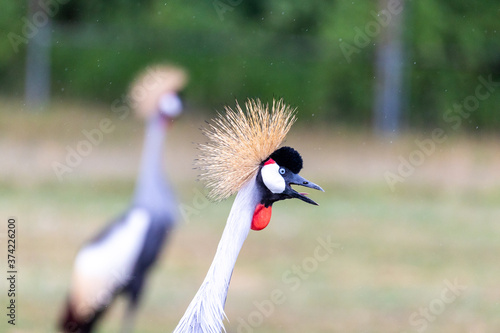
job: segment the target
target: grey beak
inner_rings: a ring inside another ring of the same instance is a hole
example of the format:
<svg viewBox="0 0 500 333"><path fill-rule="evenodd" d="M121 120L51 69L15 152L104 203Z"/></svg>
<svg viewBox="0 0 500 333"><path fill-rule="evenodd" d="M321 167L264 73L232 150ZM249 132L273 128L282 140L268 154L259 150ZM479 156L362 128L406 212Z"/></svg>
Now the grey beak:
<svg viewBox="0 0 500 333"><path fill-rule="evenodd" d="M319 186L309 181L301 176L297 174L291 173L284 178L288 186L284 192L291 197L296 198L313 205L318 205L316 202L306 196L306 194L299 193L290 187L291 184L302 186L310 188L324 192L324 190Z"/></svg>

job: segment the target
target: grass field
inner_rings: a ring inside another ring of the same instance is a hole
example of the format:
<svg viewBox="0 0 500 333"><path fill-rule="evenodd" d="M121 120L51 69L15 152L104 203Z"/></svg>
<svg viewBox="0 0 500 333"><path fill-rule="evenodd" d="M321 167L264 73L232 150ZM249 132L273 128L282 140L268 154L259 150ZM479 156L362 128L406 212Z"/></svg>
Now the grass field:
<svg viewBox="0 0 500 333"><path fill-rule="evenodd" d="M377 139L367 134L343 128L314 127L305 120L291 129L287 143L301 151L305 161L303 176L321 185L326 193L310 193L319 207L291 201L276 203L271 224L263 231L251 232L240 254L233 276L226 306L228 332L403 332L476 333L500 331L500 267L498 258L500 251L500 141L493 137L453 135L435 149L415 171L391 190L383 175L388 171L397 173L400 155L406 158L416 149L414 138L426 139L430 134L404 135L396 139ZM139 160L143 131L141 122L129 116L122 120L103 106L60 104L44 115L19 113L20 104L2 100L0 117L0 204L2 215L2 270L6 273L6 220L9 215L18 219L17 247L18 285L16 326L6 325L7 281L2 277L0 332L53 332L64 301L70 278L72 262L79 247L112 218L122 212L129 203ZM172 127L167 143L170 178L178 192L180 208L190 208L189 218L180 218L178 227L151 278L136 326L136 333L172 332L204 277L212 259L233 199L218 204L197 200L203 188L191 167L196 154L194 142L202 141L198 128L203 121L190 112ZM51 166L54 161L64 162L67 146L75 148L84 137L81 131L95 129L104 117L108 117L115 128L59 181ZM118 332L124 303L118 301L105 318L99 332ZM329 241L335 245L326 249L320 245Z"/></svg>

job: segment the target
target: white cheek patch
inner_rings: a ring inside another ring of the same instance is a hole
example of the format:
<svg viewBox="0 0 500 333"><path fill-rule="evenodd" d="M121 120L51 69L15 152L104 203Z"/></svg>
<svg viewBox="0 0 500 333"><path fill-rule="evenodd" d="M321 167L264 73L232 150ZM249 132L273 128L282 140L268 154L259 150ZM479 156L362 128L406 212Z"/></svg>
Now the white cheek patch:
<svg viewBox="0 0 500 333"><path fill-rule="evenodd" d="M181 113L182 109L182 103L179 97L175 94L173 94L169 93L162 96L159 101L159 108L162 113L172 118L176 117Z"/></svg>
<svg viewBox="0 0 500 333"><path fill-rule="evenodd" d="M267 188L273 193L281 193L286 189L286 184L284 178L280 175L279 170L280 167L275 163L271 163L273 164L268 164L263 166L261 170L261 175L264 183Z"/></svg>

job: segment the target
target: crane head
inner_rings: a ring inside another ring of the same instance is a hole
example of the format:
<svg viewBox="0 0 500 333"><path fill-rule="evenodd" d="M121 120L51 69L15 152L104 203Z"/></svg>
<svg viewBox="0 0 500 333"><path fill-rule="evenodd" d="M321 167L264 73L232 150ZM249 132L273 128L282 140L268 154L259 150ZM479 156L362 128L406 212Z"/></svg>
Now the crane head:
<svg viewBox="0 0 500 333"><path fill-rule="evenodd" d="M314 201L307 197L307 193L299 193L292 188L292 185L298 185L322 191L324 191L321 187L309 181L298 174L302 168L303 164L302 158L296 150L290 147L282 147L271 154L263 163L257 175L257 182L262 196L260 202L256 208L251 226L253 230L260 230L266 227L270 220L272 204L277 201L296 198L313 205L319 205Z"/></svg>
<svg viewBox="0 0 500 333"><path fill-rule="evenodd" d="M258 200L253 215L251 226L252 230L260 230L266 227L270 220L272 204L280 200L295 198L311 204L318 205L305 194L293 190L292 185L298 185L323 191L319 186L307 180L298 174L302 168L302 159L300 155L295 149L288 147L278 148L282 143L295 120L295 109L284 103L282 99L273 101L271 105L262 103L259 99L248 99L243 110L237 102L235 110L225 107L225 113L220 113L203 131L208 141L199 145L200 154L194 163L201 172L200 177L211 190L208 195L211 199L222 200L237 192L246 184L255 180L257 194L254 198Z"/></svg>
<svg viewBox="0 0 500 333"><path fill-rule="evenodd" d="M182 104L178 94L186 85L188 78L187 74L182 68L166 64L148 66L134 81L130 88L128 100L138 116L147 119L160 115L167 120L172 119L179 115L182 109Z"/></svg>

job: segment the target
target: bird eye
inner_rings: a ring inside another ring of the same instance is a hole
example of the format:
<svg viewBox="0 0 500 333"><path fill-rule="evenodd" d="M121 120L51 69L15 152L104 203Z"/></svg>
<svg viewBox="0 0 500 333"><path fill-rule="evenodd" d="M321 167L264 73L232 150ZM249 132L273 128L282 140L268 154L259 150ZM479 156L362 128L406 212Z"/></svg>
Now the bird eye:
<svg viewBox="0 0 500 333"><path fill-rule="evenodd" d="M284 172L286 172L284 168L283 167L279 169L279 173L282 175L286 173Z"/></svg>

